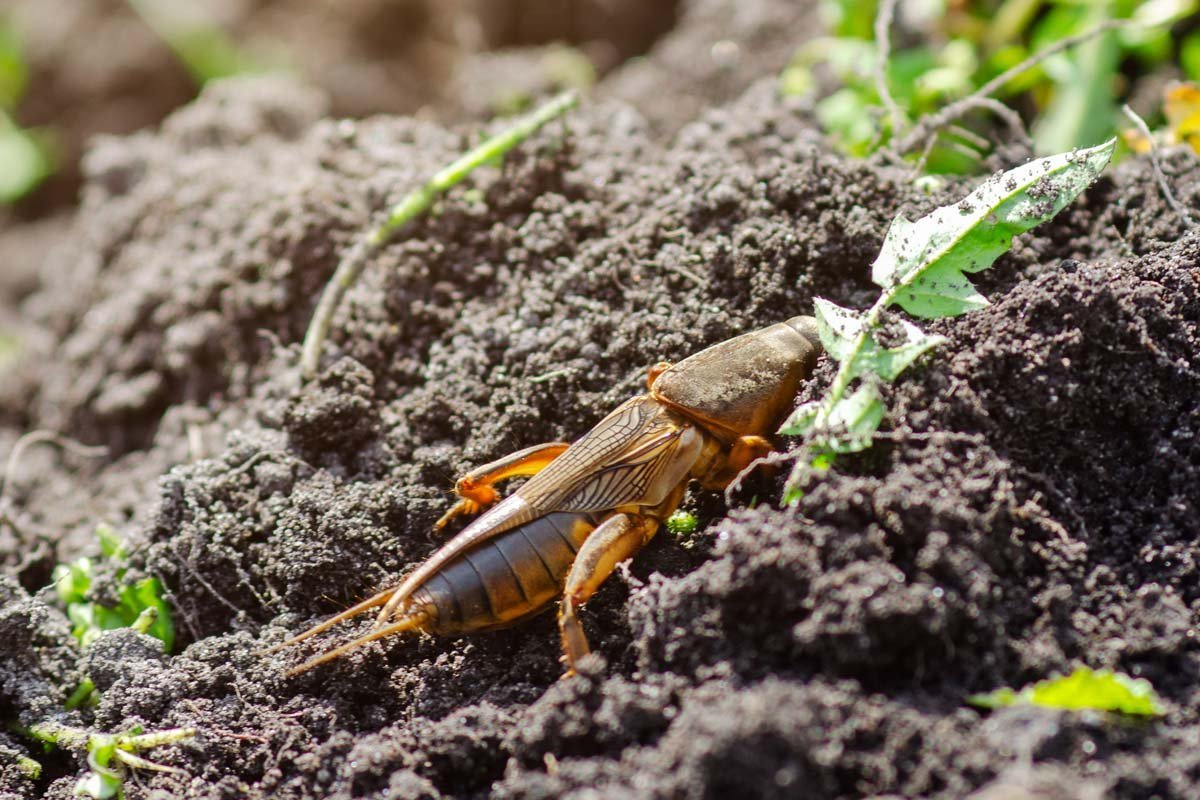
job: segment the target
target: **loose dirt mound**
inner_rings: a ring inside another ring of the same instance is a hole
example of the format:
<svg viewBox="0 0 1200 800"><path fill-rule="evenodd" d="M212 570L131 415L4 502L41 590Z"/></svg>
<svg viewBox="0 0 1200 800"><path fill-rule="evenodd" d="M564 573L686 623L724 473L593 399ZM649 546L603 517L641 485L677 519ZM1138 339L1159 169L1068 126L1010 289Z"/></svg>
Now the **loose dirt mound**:
<svg viewBox="0 0 1200 800"><path fill-rule="evenodd" d="M4 382L3 418L9 433L44 425L111 447L120 459L68 474L46 454L12 488L24 534L71 530L75 547L99 518L121 523L133 539L132 569L166 581L185 650L169 658L129 630L107 634L83 656L70 647L65 622L41 592L46 566L24 564L0 589L0 712L28 724L53 712L84 673L103 691L100 705L77 721L102 728L197 726L196 740L155 754L186 774L141 774L130 795L293 797L815 796L996 797L1002 786L1047 787L1065 797L1193 797L1200 782L1200 653L1195 638L1200 604L1200 240L1170 216L1143 161L1112 170L1073 207L1017 244L984 279L992 307L936 326L950 341L890 390L891 428L873 450L812 481L798 507L778 509L782 475L754 478L727 509L721 497L698 491L687 500L703 524L682 541L664 533L584 611L594 649L577 679L561 682L554 622L547 616L506 632L458 640L414 639L379 645L293 680L281 674L299 653L260 658L253 651L373 591L438 546L430 532L456 473L524 445L575 437L643 385L646 367L811 307L814 294L861 306L872 295L867 269L895 212L919 215L964 193L965 182L926 197L897 173L830 155L798 107L777 97L769 80L684 127L668 145L639 111L613 100L592 102L450 197L381 255L349 296L317 381L300 382L296 348L317 291L371 211L403 195L477 134L391 117L353 124L320 121L321 98L275 85L224 86L170 119L161 134L109 141L92 157L86 212L55 262L57 279L25 305L43 335ZM1077 660L1150 678L1171 706L1165 720L1143 725L1024 709L983 715L962 705L965 694L1040 678ZM21 797L68 795L80 765L62 756L36 784L3 770L0 788ZM1184 202L1200 201L1200 169L1180 152L1167 165ZM25 744L0 738L0 758ZM65 511L48 498L76 497Z"/></svg>

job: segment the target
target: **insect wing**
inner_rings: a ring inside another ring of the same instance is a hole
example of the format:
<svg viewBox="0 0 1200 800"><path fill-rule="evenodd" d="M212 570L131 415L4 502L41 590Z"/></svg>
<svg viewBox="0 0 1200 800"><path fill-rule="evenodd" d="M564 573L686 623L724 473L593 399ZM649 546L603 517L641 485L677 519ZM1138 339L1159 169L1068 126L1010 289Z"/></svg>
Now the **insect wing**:
<svg viewBox="0 0 1200 800"><path fill-rule="evenodd" d="M615 410L516 492L543 512L608 510L644 499L653 479L669 465L682 431L652 398L642 396L630 400Z"/></svg>

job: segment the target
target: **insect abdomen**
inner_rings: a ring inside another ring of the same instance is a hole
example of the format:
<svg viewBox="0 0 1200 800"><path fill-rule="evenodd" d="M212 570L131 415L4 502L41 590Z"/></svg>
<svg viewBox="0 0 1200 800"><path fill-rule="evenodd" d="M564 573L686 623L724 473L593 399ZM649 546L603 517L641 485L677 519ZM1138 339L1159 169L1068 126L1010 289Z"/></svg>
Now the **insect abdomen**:
<svg viewBox="0 0 1200 800"><path fill-rule="evenodd" d="M563 512L546 515L496 537L467 552L433 575L413 594L412 606L432 610L434 619L427 628L430 632L442 635L464 634L508 626L540 611L560 594L578 549L598 523L592 514Z"/></svg>

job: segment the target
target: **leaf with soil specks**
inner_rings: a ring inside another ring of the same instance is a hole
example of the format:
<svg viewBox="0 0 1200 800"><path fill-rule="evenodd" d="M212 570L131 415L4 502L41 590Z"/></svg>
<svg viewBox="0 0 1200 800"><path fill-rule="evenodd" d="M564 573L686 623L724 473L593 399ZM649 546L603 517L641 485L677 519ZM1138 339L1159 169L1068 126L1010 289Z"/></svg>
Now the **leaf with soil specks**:
<svg viewBox="0 0 1200 800"><path fill-rule="evenodd" d="M1107 670L1094 671L1081 665L1068 675L1048 679L1028 686L1018 692L1006 687L989 693L969 696L968 703L985 708L993 709L1017 705L1031 705L1064 710L1086 710L1107 711L1140 716L1161 716L1165 713L1161 701L1148 681Z"/></svg>
<svg viewBox="0 0 1200 800"><path fill-rule="evenodd" d="M872 437L882 421L885 409L878 390L873 382L864 383L852 394L839 400L833 407L824 423L820 449L826 453L854 453L870 447ZM820 405L816 403L802 405L790 418L780 431L787 435L801 435L809 432L815 426Z"/></svg>
<svg viewBox="0 0 1200 800"><path fill-rule="evenodd" d="M779 429L780 434L805 436L811 467L827 470L836 454L857 452L868 448L886 412L877 385L893 381L923 354L946 341L943 337L928 334L906 319L890 326L884 316L894 304L917 317L930 318L956 316L988 305L966 276L987 268L1010 247L1014 237L1053 217L1097 178L1111 159L1116 143L1115 138L1098 147L1041 158L987 180L959 203L939 208L914 223L897 215L872 266L872 280L884 290L870 309L861 312L842 307L821 297L814 300L818 333L827 354L841 364L824 398L798 407ZM798 462L785 487L785 502L797 501L803 464Z"/></svg>
<svg viewBox="0 0 1200 800"><path fill-rule="evenodd" d="M944 337L928 335L910 322L899 320L905 341L895 347L886 347L879 343L874 331L867 329L865 314L838 306L822 298L816 298L814 302L819 334L823 345L830 356L841 362L850 361L850 374L855 377L864 374L875 374L887 381L893 381L922 354L946 341ZM862 344L858 344L859 335L863 336Z"/></svg>
<svg viewBox="0 0 1200 800"><path fill-rule="evenodd" d="M965 275L985 269L1011 247L1013 237L1053 217L1096 179L1111 159L1116 143L1115 139L1093 148L1041 158L994 177L956 204L942 207L914 223L897 216L872 267L872 280L906 311L918 317L933 318L957 315L987 305L987 301L976 291Z"/></svg>

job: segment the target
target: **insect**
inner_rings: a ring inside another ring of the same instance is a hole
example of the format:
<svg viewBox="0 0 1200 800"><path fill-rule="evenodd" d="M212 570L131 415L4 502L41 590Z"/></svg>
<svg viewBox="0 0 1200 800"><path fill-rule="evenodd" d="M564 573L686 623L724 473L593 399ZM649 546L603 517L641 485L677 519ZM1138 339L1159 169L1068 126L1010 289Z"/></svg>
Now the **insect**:
<svg viewBox="0 0 1200 800"><path fill-rule="evenodd" d="M403 581L266 651L271 652L301 641L374 608L381 607L371 632L320 654L288 672L300 673L380 638L411 630L442 635L459 635L508 627L539 613L561 596L558 618L567 673L590 649L577 613L620 563L637 553L678 506L691 479L712 490L724 488L746 467L773 448L768 439L791 409L802 382L809 377L821 349L815 319L803 315L714 345L672 365L662 361L648 370L648 392L624 402L575 443L549 443L527 448L471 471L455 482L456 504L435 524L439 530L459 516L483 513L408 575ZM501 480L526 476L530 479L502 501L495 487Z"/></svg>

